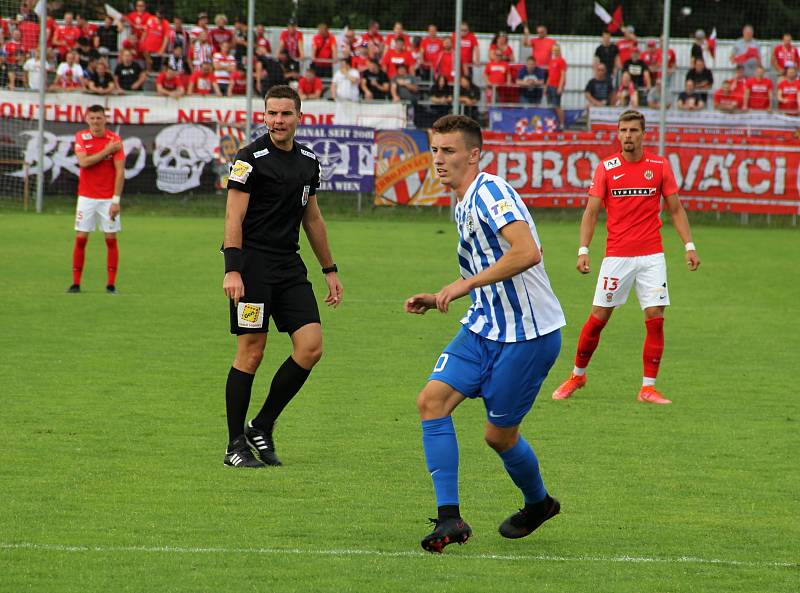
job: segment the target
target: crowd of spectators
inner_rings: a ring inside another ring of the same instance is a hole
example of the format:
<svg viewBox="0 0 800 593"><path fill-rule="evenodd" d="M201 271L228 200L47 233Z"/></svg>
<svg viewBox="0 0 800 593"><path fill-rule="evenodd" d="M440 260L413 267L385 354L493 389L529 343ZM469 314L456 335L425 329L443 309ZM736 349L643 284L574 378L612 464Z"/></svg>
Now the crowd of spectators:
<svg viewBox="0 0 800 593"><path fill-rule="evenodd" d="M483 57L478 39L465 21L461 26L461 72L455 72L455 34L442 34L431 24L424 35L411 37L399 21L385 35L374 20L363 33L347 28L336 35L322 22L307 46L294 20L289 20L274 49L263 24L254 28L253 88L263 96L273 84L295 85L303 99L328 98L338 102L390 101L407 103L409 111L434 117L451 109L456 81L465 110L477 118L479 105L506 103L553 107L563 127L562 97L567 84L568 59L543 25L536 26L533 34L525 24L521 45L524 56L516 56L506 33L497 33ZM169 20L157 10L150 10L144 0L136 0L133 11L116 20L108 15L99 26L68 10L59 21L49 16L45 24L48 52L43 60L38 54L39 19L30 7L31 0L24 0L15 18L0 18L0 88L38 89L44 83L49 90L101 94L128 94L146 91L176 99L189 95L232 96L246 94L247 26L238 18L230 25L225 14L215 15L212 25L206 12L198 13L195 25L187 26L179 16ZM798 114L798 53L788 32L772 53L768 73L761 61L761 51L748 24L730 54L735 74L714 90L714 74L707 64L710 44L703 31L696 31L682 92L661 97L662 51L660 40L639 41L632 26L624 28L623 36L616 41L605 31L594 54L592 77L585 83L584 94L588 106L659 107L663 99L672 108L693 112L713 107L720 111L774 110ZM676 53L670 48L666 70L669 89L677 70Z"/></svg>
<svg viewBox="0 0 800 593"><path fill-rule="evenodd" d="M706 55L712 53L712 47L703 30L696 31L690 51L689 68L685 76L682 89L673 100L671 95L666 98L667 106L683 111L700 111L711 108L728 113L753 111L778 112L791 115L800 115L798 69L800 53L793 44L791 34L785 33L780 43L772 49L769 75L762 61L759 43L755 39L752 25L744 25L741 38L733 46L730 58L733 76L722 80L719 88L714 90L714 74L707 64ZM593 67L595 76L587 82L584 92L588 106L622 106L660 108L662 99L660 85L663 52L659 41L649 39L646 44L647 50L640 54L634 27L626 27L622 39L612 44L610 33L603 33L601 44L596 48ZM672 78L676 71L676 57L673 49L668 49L667 88L671 88Z"/></svg>

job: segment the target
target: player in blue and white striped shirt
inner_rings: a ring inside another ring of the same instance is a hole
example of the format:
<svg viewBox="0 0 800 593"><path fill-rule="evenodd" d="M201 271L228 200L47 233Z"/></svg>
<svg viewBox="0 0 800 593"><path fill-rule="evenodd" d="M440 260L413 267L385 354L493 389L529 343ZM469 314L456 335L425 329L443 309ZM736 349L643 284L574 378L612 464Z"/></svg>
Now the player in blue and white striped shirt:
<svg viewBox="0 0 800 593"><path fill-rule="evenodd" d="M541 385L559 353L564 316L550 285L542 260L541 245L533 219L514 189L500 177L478 171L482 143L480 126L465 116L446 116L434 122L432 146L434 168L443 184L456 192L458 202L455 212L460 239L457 251L462 277L433 294L425 293L412 296L405 303L406 312L420 314L434 308L446 314L451 301L470 294L472 304L461 321L462 329L440 356L417 402L422 421L423 444L437 499L438 513L434 530L421 541L423 549L439 553L449 543L465 543L472 531L460 516L458 489L458 447L451 414L464 399L482 397L487 413L485 440L500 456L509 475L523 494L525 507L501 523L500 534L509 538L525 537L560 510L559 502L547 494L533 450L519 433L519 425L532 406Z"/></svg>

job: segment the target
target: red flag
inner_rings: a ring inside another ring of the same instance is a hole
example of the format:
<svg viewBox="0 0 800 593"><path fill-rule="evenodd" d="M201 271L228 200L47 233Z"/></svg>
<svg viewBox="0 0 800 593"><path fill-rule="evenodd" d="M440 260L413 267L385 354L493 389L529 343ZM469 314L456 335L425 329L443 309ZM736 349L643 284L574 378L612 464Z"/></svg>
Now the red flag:
<svg viewBox="0 0 800 593"><path fill-rule="evenodd" d="M707 41L707 47L709 52L713 59L715 59L715 55L717 34L716 28L714 27Z"/></svg>
<svg viewBox="0 0 800 593"><path fill-rule="evenodd" d="M623 5L619 5L613 13L612 19L607 28L609 32L614 33L620 30L623 25L622 6Z"/></svg>
<svg viewBox="0 0 800 593"><path fill-rule="evenodd" d="M521 24L527 22L527 14L525 0L519 0L516 5L512 4L507 18L507 24L512 31L516 29Z"/></svg>

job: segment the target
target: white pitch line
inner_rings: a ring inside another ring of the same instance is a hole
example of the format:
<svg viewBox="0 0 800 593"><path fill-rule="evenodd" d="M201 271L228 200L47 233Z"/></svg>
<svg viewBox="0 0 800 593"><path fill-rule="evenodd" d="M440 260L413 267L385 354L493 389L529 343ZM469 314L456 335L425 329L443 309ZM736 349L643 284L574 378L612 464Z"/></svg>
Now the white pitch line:
<svg viewBox="0 0 800 593"><path fill-rule="evenodd" d="M0 550L23 550L69 552L85 553L89 552L106 553L129 552L152 553L199 554L238 554L332 556L344 557L349 556L403 557L432 557L429 553L413 551L387 551L363 549L311 549L289 548L239 548L205 547L151 546L93 546L32 543L28 542L0 543ZM620 563L703 564L741 567L784 568L800 568L800 563L763 561L744 561L684 556L680 557L593 556L516 555L496 554L459 554L448 554L449 558L476 560L515 561L571 562Z"/></svg>

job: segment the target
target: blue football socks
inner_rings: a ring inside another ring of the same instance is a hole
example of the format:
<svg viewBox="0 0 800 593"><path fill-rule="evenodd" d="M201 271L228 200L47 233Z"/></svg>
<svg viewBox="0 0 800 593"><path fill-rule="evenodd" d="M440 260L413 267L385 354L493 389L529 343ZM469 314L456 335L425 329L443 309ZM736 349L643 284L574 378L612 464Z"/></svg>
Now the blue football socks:
<svg viewBox="0 0 800 593"><path fill-rule="evenodd" d="M422 421L422 440L428 468L433 481L438 507L459 504L458 485L458 474L459 450L452 418L448 416L446 417Z"/></svg>
<svg viewBox="0 0 800 593"><path fill-rule="evenodd" d="M538 460L533 450L524 438L520 435L518 442L509 450L499 453L507 472L516 486L522 491L526 504L534 504L544 499L547 495L540 472Z"/></svg>

